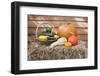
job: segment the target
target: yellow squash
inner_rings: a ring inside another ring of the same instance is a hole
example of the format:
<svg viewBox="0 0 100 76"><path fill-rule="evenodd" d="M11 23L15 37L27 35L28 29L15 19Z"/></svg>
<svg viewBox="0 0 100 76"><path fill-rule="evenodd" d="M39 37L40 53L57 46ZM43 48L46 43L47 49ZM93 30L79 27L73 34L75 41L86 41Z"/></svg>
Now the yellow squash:
<svg viewBox="0 0 100 76"><path fill-rule="evenodd" d="M40 35L38 39L41 41L47 41L48 40L48 36L45 36L41 35L41 37Z"/></svg>

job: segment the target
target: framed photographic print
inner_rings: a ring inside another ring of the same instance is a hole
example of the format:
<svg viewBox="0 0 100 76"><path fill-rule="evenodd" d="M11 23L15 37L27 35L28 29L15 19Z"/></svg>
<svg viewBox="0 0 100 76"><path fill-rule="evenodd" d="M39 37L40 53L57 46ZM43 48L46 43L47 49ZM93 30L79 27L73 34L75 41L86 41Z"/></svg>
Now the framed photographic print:
<svg viewBox="0 0 100 76"><path fill-rule="evenodd" d="M52 4L45 3L41 3L21 2L12 2L11 5L11 39L12 37L11 44L11 72L14 74L36 73L51 72L65 71L82 70L97 69L97 7L95 6L90 6L72 5Z"/></svg>

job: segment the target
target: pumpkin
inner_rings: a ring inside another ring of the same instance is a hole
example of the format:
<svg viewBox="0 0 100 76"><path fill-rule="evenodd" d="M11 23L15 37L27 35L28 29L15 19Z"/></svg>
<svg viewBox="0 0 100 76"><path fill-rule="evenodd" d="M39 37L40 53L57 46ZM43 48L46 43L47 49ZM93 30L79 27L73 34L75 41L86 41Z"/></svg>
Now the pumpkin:
<svg viewBox="0 0 100 76"><path fill-rule="evenodd" d="M71 47L73 45L69 42L66 42L65 45L67 47Z"/></svg>
<svg viewBox="0 0 100 76"><path fill-rule="evenodd" d="M72 35L77 35L77 30L74 26L76 25L70 24L66 25L60 25L57 29L57 33L60 37L64 37L68 38Z"/></svg>
<svg viewBox="0 0 100 76"><path fill-rule="evenodd" d="M74 46L78 44L78 36L73 35L68 38L68 42L69 42Z"/></svg>

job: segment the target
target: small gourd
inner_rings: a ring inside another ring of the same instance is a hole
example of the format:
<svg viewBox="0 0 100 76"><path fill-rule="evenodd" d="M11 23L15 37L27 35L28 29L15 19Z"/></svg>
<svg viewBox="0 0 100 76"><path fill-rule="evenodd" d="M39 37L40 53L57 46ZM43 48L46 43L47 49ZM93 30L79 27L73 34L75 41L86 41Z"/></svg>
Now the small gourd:
<svg viewBox="0 0 100 76"><path fill-rule="evenodd" d="M43 35L39 36L38 40L39 39L41 41L47 41L48 40L48 36L41 36Z"/></svg>
<svg viewBox="0 0 100 76"><path fill-rule="evenodd" d="M71 47L73 45L69 42L66 42L65 45L67 47Z"/></svg>
<svg viewBox="0 0 100 76"><path fill-rule="evenodd" d="M67 39L64 37L59 38L56 42L55 42L50 45L50 48L54 48L56 46L60 45L64 45L65 43L66 41L67 43Z"/></svg>
<svg viewBox="0 0 100 76"><path fill-rule="evenodd" d="M58 39L60 37L58 35L54 35L54 38Z"/></svg>

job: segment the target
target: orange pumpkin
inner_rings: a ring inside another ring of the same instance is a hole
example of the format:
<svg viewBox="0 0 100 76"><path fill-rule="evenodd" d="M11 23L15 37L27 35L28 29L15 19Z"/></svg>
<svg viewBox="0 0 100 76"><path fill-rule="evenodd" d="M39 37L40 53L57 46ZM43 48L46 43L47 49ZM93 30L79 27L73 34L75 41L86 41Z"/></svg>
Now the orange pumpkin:
<svg viewBox="0 0 100 76"><path fill-rule="evenodd" d="M77 35L77 30L74 26L76 25L70 25L72 24L66 25L68 24L64 25L60 25L57 30L57 34L61 37L64 37L68 38L72 35Z"/></svg>
<svg viewBox="0 0 100 76"><path fill-rule="evenodd" d="M65 45L67 47L71 47L73 45L69 42L66 42Z"/></svg>

